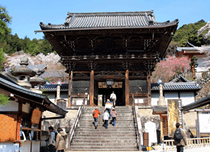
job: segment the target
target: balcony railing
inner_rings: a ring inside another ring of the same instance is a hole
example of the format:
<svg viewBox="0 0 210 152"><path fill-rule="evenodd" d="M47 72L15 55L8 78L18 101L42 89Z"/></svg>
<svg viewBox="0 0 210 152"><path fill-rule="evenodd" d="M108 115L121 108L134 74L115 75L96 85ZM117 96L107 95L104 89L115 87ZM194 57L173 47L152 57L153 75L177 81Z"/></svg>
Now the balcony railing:
<svg viewBox="0 0 210 152"><path fill-rule="evenodd" d="M208 138L187 138L187 146L186 144L185 149L190 149L199 148L206 147L210 147L210 137L206 137ZM163 151L172 151L176 150L176 145L174 145L174 140L164 140L163 143L162 147Z"/></svg>

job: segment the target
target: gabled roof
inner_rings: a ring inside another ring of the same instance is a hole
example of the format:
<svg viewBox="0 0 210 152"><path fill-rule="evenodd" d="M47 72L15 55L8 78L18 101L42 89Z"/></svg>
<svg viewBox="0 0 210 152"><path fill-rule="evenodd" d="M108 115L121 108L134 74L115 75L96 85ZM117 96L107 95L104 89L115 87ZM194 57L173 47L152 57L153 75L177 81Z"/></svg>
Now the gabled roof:
<svg viewBox="0 0 210 152"><path fill-rule="evenodd" d="M196 47L188 41L187 42L185 45L185 47Z"/></svg>
<svg viewBox="0 0 210 152"><path fill-rule="evenodd" d="M178 82L180 83L164 83L163 85L163 89L164 91L168 90L166 91L179 90L187 90L185 91L190 90L196 90L194 91L199 90L202 88L195 83L182 83ZM151 86L151 90L154 91L159 90L159 84L155 83L152 83Z"/></svg>
<svg viewBox="0 0 210 152"><path fill-rule="evenodd" d="M48 110L54 113L59 114L65 116L65 115L67 112L56 105L50 101L48 97L44 95L36 93L30 90L20 86L17 84L12 82L7 79L0 73L0 88L4 88L5 90L9 90L10 92L31 100L27 100L27 101L32 102L34 101L34 103L38 104L43 107L44 107L45 110ZM45 104L47 105L44 105Z"/></svg>
<svg viewBox="0 0 210 152"><path fill-rule="evenodd" d="M77 81L73 81L73 85L72 83L73 87L72 85L73 91L72 90L73 94L75 92L88 92L89 90L89 81L82 81L84 82ZM57 90L57 84L46 84L42 86L41 89L41 90L51 92L56 92ZM68 84L61 84L60 89L60 91L68 91Z"/></svg>
<svg viewBox="0 0 210 152"><path fill-rule="evenodd" d="M187 79L180 73L179 75L169 82L169 83L178 82L192 82Z"/></svg>
<svg viewBox="0 0 210 152"><path fill-rule="evenodd" d="M201 89L201 88L196 82L192 82L188 80L181 74L179 74L179 75L169 82L167 83L163 83L163 88L164 92L165 90L169 91L174 90L194 90L196 91ZM154 91L159 90L159 84L155 83L152 83L151 86L151 90Z"/></svg>
<svg viewBox="0 0 210 152"><path fill-rule="evenodd" d="M95 29L93 28L101 29L106 28L110 29L115 28L132 28L139 27L137 28L152 27L158 27L178 24L178 20L176 20L172 22L168 21L164 22L156 22L155 17L153 14L153 11L140 11L138 12L109 12L89 13L68 13L67 17L66 18L64 24L56 25L51 24L49 23L48 25L44 24L41 21L40 26L42 30L53 29Z"/></svg>

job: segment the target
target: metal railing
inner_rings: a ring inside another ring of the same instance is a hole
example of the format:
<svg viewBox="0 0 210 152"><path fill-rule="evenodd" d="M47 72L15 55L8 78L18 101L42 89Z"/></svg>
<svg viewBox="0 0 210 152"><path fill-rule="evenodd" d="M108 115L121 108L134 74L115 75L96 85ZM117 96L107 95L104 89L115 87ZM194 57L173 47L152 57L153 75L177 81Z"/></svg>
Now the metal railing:
<svg viewBox="0 0 210 152"><path fill-rule="evenodd" d="M138 144L137 142L139 151L141 151L142 150L141 145L141 136L140 127L138 121L138 117L137 112L138 108L136 108L134 99L134 95L132 95L133 103L132 105L133 107L134 116L135 122L137 129L137 136Z"/></svg>
<svg viewBox="0 0 210 152"><path fill-rule="evenodd" d="M71 143L73 138L75 134L75 131L78 125L82 112L85 106L85 94L84 97L83 104L79 107L77 116L76 117L74 120L73 125L72 124L67 140L68 138L67 142L68 144L68 148L66 149L71 150Z"/></svg>
<svg viewBox="0 0 210 152"><path fill-rule="evenodd" d="M186 139L187 145L185 147L186 149L190 149L197 148L205 147L209 146L210 148L210 137L205 137L207 138L188 138ZM163 151L172 151L176 150L176 146L174 144L174 140L164 140L163 143L162 147Z"/></svg>

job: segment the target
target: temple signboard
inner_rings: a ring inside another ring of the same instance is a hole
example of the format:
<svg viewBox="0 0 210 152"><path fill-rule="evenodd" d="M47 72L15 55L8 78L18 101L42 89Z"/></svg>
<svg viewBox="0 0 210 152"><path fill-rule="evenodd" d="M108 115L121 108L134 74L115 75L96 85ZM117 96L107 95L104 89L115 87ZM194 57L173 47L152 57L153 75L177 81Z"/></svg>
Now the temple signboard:
<svg viewBox="0 0 210 152"><path fill-rule="evenodd" d="M40 111L36 109L34 109L32 113L31 122L31 123L38 124L39 124L41 116L41 111Z"/></svg>

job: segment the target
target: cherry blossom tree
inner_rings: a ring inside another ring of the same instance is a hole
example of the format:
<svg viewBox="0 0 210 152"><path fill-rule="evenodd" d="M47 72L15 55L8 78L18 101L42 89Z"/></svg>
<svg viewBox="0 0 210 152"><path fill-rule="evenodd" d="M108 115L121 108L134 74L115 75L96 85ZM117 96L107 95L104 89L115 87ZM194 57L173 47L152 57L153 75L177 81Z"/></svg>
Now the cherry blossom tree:
<svg viewBox="0 0 210 152"><path fill-rule="evenodd" d="M190 70L190 66L189 64L190 62L188 58L186 57L182 57L176 58L178 57L167 56L167 58L166 59L161 61L156 65L155 70L152 74L152 81L153 83L157 83L157 81L160 77L163 81L164 82L168 82L173 79L176 75L180 73L184 73L186 71Z"/></svg>

